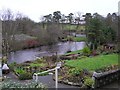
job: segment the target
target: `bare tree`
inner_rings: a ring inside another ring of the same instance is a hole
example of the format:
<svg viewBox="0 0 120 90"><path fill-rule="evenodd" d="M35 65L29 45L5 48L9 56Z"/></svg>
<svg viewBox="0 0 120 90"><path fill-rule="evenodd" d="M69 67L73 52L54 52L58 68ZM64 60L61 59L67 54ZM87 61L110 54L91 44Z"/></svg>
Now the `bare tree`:
<svg viewBox="0 0 120 90"><path fill-rule="evenodd" d="M2 21L2 52L3 56L6 56L8 60L8 58L9 54L12 49L12 46L14 46L15 36L14 37L16 30L17 26L18 28L18 23L16 22L16 18L18 18L18 16L13 13L10 9L6 9L8 10L2 10L0 17Z"/></svg>
<svg viewBox="0 0 120 90"><path fill-rule="evenodd" d="M0 19L0 54L2 54L2 21Z"/></svg>
<svg viewBox="0 0 120 90"><path fill-rule="evenodd" d="M81 13L79 12L77 12L77 17L76 15L75 21L77 25L76 26L76 31L77 31L80 25L81 17ZM75 31L75 35L76 37L76 33Z"/></svg>

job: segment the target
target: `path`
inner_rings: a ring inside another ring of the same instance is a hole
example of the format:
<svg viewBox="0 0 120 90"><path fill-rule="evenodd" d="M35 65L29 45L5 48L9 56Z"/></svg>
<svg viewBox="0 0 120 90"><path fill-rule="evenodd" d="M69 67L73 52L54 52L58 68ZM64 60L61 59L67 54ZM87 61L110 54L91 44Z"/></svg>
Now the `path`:
<svg viewBox="0 0 120 90"><path fill-rule="evenodd" d="M37 81L44 84L49 88L55 88L55 82L52 78L52 75L49 75L45 76L39 76L39 81ZM17 77L14 73L10 72L10 73L6 75L2 75L5 76L10 79L14 81L25 82L29 81L27 80L23 80L25 81L20 80L19 81ZM67 85L59 83L58 86L58 88L76 88L77 89L78 88L79 90L79 87Z"/></svg>
<svg viewBox="0 0 120 90"><path fill-rule="evenodd" d="M40 81L38 82L43 82L41 83L45 84L50 88L55 88L55 82L52 78L52 75L48 75L46 76L39 76L38 80ZM59 83L58 84L58 88L79 88L81 87L67 85Z"/></svg>
<svg viewBox="0 0 120 90"><path fill-rule="evenodd" d="M52 75L49 75L45 76L39 76L38 79L39 81L37 82L40 82L44 84L49 88L55 88L55 81L52 79ZM119 84L116 80L116 82L114 82L108 85L106 85L100 88L101 89L109 88L107 89L115 88L113 89L117 88L115 89L119 88L120 90L120 82ZM27 82L27 80L23 81L18 80L17 77L14 73L10 72L9 74L3 76L5 76L9 78L14 81ZM65 84L58 83L58 88L70 88L68 89L73 88L76 90L76 89L80 89L80 87L67 85Z"/></svg>

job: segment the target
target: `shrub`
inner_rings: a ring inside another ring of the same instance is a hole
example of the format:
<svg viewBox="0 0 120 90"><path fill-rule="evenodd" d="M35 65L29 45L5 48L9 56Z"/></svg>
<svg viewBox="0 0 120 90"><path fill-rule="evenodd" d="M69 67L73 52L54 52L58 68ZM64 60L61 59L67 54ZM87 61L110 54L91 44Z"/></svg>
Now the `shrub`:
<svg viewBox="0 0 120 90"><path fill-rule="evenodd" d="M113 53L119 53L119 51L117 50L113 50Z"/></svg>
<svg viewBox="0 0 120 90"><path fill-rule="evenodd" d="M22 80L27 80L32 79L32 74L27 72L26 72L19 74L19 79Z"/></svg>
<svg viewBox="0 0 120 90"><path fill-rule="evenodd" d="M76 76L81 75L79 74L83 71L81 70L83 69L73 68L69 70L69 73L74 76Z"/></svg>
<svg viewBox="0 0 120 90"><path fill-rule="evenodd" d="M51 58L52 62L56 62L57 58L57 56L56 55L52 55Z"/></svg>
<svg viewBox="0 0 120 90"><path fill-rule="evenodd" d="M16 62L12 62L14 63L9 64L10 70L12 70L13 71L15 66L18 64Z"/></svg>
<svg viewBox="0 0 120 90"><path fill-rule="evenodd" d="M104 46L98 46L97 48L97 52L98 50L101 54L104 50Z"/></svg>
<svg viewBox="0 0 120 90"><path fill-rule="evenodd" d="M84 47L83 50L82 50L84 55L90 55L91 52L89 47Z"/></svg>
<svg viewBox="0 0 120 90"><path fill-rule="evenodd" d="M107 51L105 52L103 52L102 55L108 55L110 53Z"/></svg>
<svg viewBox="0 0 120 90"><path fill-rule="evenodd" d="M94 80L90 77L85 77L84 81L84 85L90 87L92 87L93 83L94 85Z"/></svg>
<svg viewBox="0 0 120 90"><path fill-rule="evenodd" d="M100 53L100 51L94 50L92 52L93 57L94 56L101 54Z"/></svg>
<svg viewBox="0 0 120 90"><path fill-rule="evenodd" d="M2 64L7 63L7 57L5 55L2 59Z"/></svg>
<svg viewBox="0 0 120 90"><path fill-rule="evenodd" d="M13 71L15 71L15 73L20 74L25 73L25 70L21 69L22 68L17 68Z"/></svg>
<svg viewBox="0 0 120 90"><path fill-rule="evenodd" d="M42 63L44 60L41 58L37 58L35 61L35 62L40 63Z"/></svg>

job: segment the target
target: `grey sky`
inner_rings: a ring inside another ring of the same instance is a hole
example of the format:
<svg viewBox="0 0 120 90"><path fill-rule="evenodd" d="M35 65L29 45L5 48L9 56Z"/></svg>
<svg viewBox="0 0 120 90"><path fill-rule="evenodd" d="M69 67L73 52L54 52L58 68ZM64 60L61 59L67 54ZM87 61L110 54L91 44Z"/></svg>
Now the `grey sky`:
<svg viewBox="0 0 120 90"><path fill-rule="evenodd" d="M82 12L82 14L85 14L87 12L93 13L98 12L100 14L105 16L108 13L118 12L118 1L120 1L120 0L0 0L0 10L9 8L13 11L17 12L18 11L31 18L32 20L39 21L41 16L49 14L59 10L60 11L66 15L71 12L74 13L78 12Z"/></svg>

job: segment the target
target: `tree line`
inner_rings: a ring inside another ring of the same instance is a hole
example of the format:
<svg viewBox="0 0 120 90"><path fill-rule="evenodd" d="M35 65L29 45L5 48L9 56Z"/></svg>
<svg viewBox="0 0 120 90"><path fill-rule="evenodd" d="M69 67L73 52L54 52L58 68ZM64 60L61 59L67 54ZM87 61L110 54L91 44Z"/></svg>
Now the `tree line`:
<svg viewBox="0 0 120 90"><path fill-rule="evenodd" d="M117 14L115 13L112 14L108 13L107 17L104 17L98 14L99 13L95 13L92 15L89 13L88 13L85 15L86 19L85 17L86 23L86 33L88 41L90 44L91 49L98 49L96 48L100 45L113 43L117 43L118 39L118 22L119 22Z"/></svg>
<svg viewBox="0 0 120 90"><path fill-rule="evenodd" d="M97 13L95 13L92 15L91 13L87 13L84 15L82 15L79 11L76 16L72 13L70 13L66 16L59 11L56 11L52 13L54 14L49 14L42 17L40 22L35 22L28 17L20 13L14 13L10 10L9 9L7 10L3 10L0 14L0 20L2 20L2 43L3 41L2 47L4 55L7 56L8 53L15 48L18 48L18 44L14 42L16 41L15 36L17 34L24 34L29 35L35 37L37 37L37 41L39 42L39 45L50 45L55 43L66 36L64 33L64 28L63 30L64 24L69 24L69 25L73 24L77 25L76 30L78 26L80 26L82 21L84 21L85 28L85 32L87 39L88 44L90 44L91 49L93 49L97 48L98 45L106 43L111 43L116 41L118 30L118 15L117 17L116 13L111 13L113 14L108 13L107 17L103 17L103 16ZM22 43L21 44L22 46Z"/></svg>

